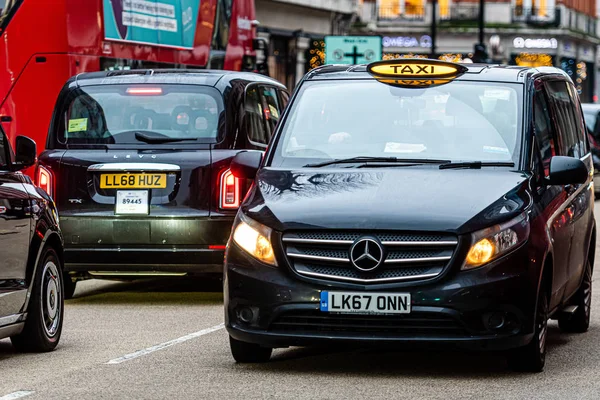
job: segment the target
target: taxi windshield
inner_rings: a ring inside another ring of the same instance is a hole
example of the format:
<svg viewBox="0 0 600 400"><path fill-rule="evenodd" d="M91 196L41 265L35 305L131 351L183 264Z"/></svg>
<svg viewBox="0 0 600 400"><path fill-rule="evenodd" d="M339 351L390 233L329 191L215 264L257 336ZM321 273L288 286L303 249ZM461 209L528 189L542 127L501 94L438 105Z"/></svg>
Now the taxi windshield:
<svg viewBox="0 0 600 400"><path fill-rule="evenodd" d="M499 162L518 163L519 157L522 117L522 88L521 84L455 81L440 86L424 88L405 88L387 85L373 80L327 81L306 82L301 88L282 129L273 160L272 165L297 167L316 162L357 157L392 157L400 159Z"/></svg>

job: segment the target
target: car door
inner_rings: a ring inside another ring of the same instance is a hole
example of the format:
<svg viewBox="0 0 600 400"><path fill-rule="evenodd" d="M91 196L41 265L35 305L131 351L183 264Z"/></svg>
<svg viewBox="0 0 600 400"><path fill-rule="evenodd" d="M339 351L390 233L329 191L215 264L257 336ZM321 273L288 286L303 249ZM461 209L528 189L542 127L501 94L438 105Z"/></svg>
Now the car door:
<svg viewBox="0 0 600 400"><path fill-rule="evenodd" d="M589 179L585 184L571 185L573 199L570 205L570 218L573 225L573 232L568 273L568 279L565 296L570 297L579 287L583 277L584 270L587 260L593 216L593 195ZM586 130L578 95L574 86L570 83L565 84L570 100L570 107L566 111L570 114L571 121L568 126L574 139L572 153L577 156L585 163L589 170L592 170L592 160L586 136Z"/></svg>
<svg viewBox="0 0 600 400"><path fill-rule="evenodd" d="M25 177L20 173L10 172L10 166L12 155L9 143L1 127L0 128L0 260L0 318L12 315L19 312L25 301L27 290L25 281L26 277L26 267L31 237L31 216L29 204L29 197L24 185Z"/></svg>
<svg viewBox="0 0 600 400"><path fill-rule="evenodd" d="M586 213L591 197L591 191L587 189L588 183L585 184L576 184L564 185L564 199L561 209L561 223L565 225L570 233L570 240L568 256L565 263L560 262L561 274L561 284L564 284L564 290L563 297L569 297L578 285L574 281L579 282L583 266L585 249L584 240L588 227L584 217L591 215ZM551 80L546 83L547 92L551 110L558 135L559 142L558 155L573 157L582 159L587 153L587 146L579 129L583 129L577 116L577 110L574 105L571 90L575 90L569 82L562 80ZM586 160L590 163L591 168L591 160ZM583 228L581 232L576 231Z"/></svg>
<svg viewBox="0 0 600 400"><path fill-rule="evenodd" d="M558 185L547 185L545 178L549 177L550 165L552 157L562 155L560 144L562 140L557 129L556 119L550 106L549 97L542 81L537 81L537 88L534 98L534 124L536 143L539 150L540 165L538 167L538 173L537 202L541 208L540 212L545 218L552 245L552 251L554 264L553 273L553 282L551 308L556 307L561 301L568 278L567 272L573 226L569 223L568 212L565 205L569 196L565 187Z"/></svg>

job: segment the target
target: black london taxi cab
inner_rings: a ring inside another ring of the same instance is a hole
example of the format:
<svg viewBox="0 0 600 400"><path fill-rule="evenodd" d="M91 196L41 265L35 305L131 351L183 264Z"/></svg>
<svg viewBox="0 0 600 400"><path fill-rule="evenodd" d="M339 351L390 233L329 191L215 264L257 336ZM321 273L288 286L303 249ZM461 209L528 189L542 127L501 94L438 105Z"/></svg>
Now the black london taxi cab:
<svg viewBox="0 0 600 400"><path fill-rule="evenodd" d="M38 184L52 194L58 206L65 243L66 297L72 296L77 281L91 277L118 279L152 275L177 276L200 274L222 274L225 247L237 209L247 189L247 182L234 177L229 169L231 158L242 149L263 153L288 98L285 87L276 81L258 74L203 70L132 70L81 74L69 80L59 95L50 127L46 149L40 156L36 177Z"/></svg>
<svg viewBox="0 0 600 400"><path fill-rule="evenodd" d="M47 352L54 350L59 343L62 331L64 298L62 269L63 261L63 241L54 202L42 189L35 187L31 179L20 171L34 165L37 153L35 144L31 139L21 136L16 138L16 152L13 152L9 141L0 125L0 339L11 337L12 345L19 351Z"/></svg>
<svg viewBox="0 0 600 400"><path fill-rule="evenodd" d="M238 212L226 254L225 277L225 313L232 354L239 363L268 361L273 348L343 342L459 345L479 349L507 350L509 365L518 370L539 371L544 369L548 320L556 317L563 332L585 332L589 325L596 231L593 213L592 167L578 95L568 75L555 68L532 69L409 59L354 66L326 66L309 73L299 85L262 161L259 155L243 151L232 160L232 171L237 178L255 178L255 182Z"/></svg>

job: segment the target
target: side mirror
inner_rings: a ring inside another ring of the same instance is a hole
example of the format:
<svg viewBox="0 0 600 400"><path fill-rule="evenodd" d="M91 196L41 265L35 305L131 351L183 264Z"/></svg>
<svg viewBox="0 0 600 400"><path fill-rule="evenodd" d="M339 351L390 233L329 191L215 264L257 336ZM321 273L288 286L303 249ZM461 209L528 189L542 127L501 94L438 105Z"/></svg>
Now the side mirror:
<svg viewBox="0 0 600 400"><path fill-rule="evenodd" d="M560 156L556 156L551 159L548 183L552 185L582 184L587 181L589 174L588 168L586 166L580 159L571 157Z"/></svg>
<svg viewBox="0 0 600 400"><path fill-rule="evenodd" d="M16 171L24 169L33 165L36 163L37 157L36 143L31 139L27 137L23 136L17 136L16 141L15 161L13 164L13 169Z"/></svg>
<svg viewBox="0 0 600 400"><path fill-rule="evenodd" d="M260 167L263 155L262 152L256 151L245 151L237 154L233 159L230 166L230 170L236 178L247 179L254 179Z"/></svg>

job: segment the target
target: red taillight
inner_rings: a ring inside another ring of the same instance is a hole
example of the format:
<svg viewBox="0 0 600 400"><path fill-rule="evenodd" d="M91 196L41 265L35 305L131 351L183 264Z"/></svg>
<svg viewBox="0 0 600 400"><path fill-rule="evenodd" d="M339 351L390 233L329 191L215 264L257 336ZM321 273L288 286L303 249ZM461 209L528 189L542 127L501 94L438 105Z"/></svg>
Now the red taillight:
<svg viewBox="0 0 600 400"><path fill-rule="evenodd" d="M240 180L234 176L231 170L227 170L222 173L220 181L220 208L225 209L234 209L239 207L241 201L240 190Z"/></svg>
<svg viewBox="0 0 600 400"><path fill-rule="evenodd" d="M53 197L53 177L51 172L42 166L38 166L37 175L37 185L52 197Z"/></svg>
<svg viewBox="0 0 600 400"><path fill-rule="evenodd" d="M129 88L125 91L130 95L161 95L163 92L161 88Z"/></svg>

